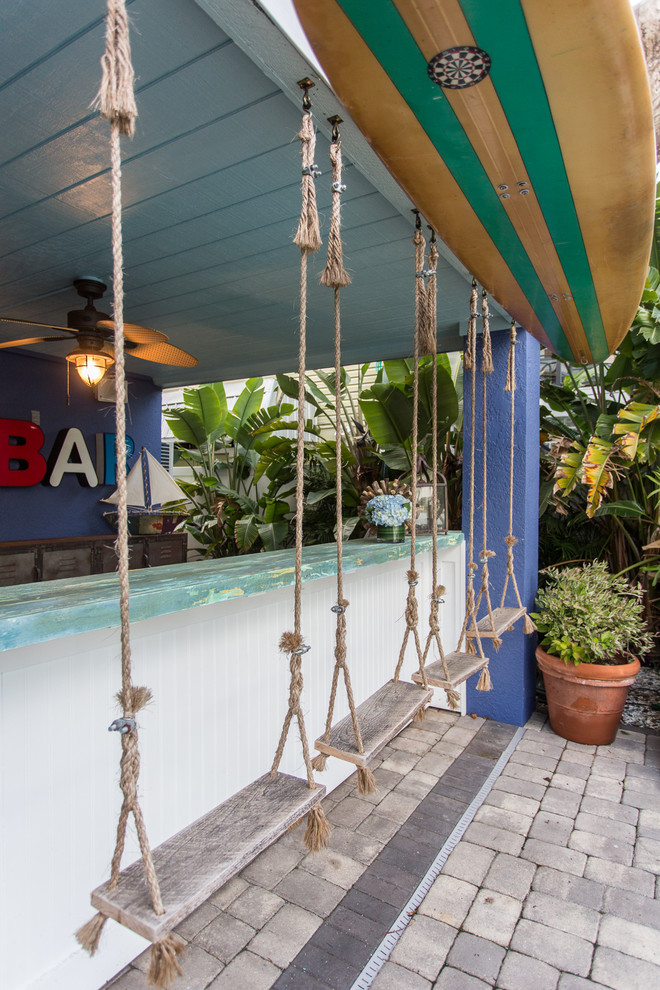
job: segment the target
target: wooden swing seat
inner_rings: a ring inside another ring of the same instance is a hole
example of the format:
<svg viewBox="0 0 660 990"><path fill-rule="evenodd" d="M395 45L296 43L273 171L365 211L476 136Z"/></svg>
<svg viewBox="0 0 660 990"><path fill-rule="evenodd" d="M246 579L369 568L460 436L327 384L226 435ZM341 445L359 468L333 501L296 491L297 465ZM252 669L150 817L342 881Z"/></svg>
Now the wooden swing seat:
<svg viewBox="0 0 660 990"><path fill-rule="evenodd" d="M360 753L357 748L350 713L331 728L327 742L322 738L316 739L315 748L322 753L363 767L414 718L417 712L432 699L432 691L420 691L418 686L409 682L391 680L358 706L356 711L364 752Z"/></svg>
<svg viewBox="0 0 660 990"><path fill-rule="evenodd" d="M478 672L488 663L488 659L475 654L452 652L445 655L445 659L449 676L447 680L441 659L425 666L426 679L430 686L444 688L455 688L474 674ZM415 672L412 676L413 681L419 684L423 683L420 672Z"/></svg>
<svg viewBox="0 0 660 990"><path fill-rule="evenodd" d="M515 607L500 607L493 609L492 613L493 617L493 623L492 627L489 615L484 616L477 624L478 632L480 639L489 639L500 638L503 633L511 631L515 622L526 614L526 607L517 606ZM466 631L468 638L475 638L475 634L474 629Z"/></svg>
<svg viewBox="0 0 660 990"><path fill-rule="evenodd" d="M153 850L153 857L166 914L155 915L145 878L142 860L135 862L122 871L116 888L110 891L108 881L92 891L91 902L96 909L153 942L162 938L221 886L229 880L308 812L326 794L324 785L310 791L305 781L282 773L273 778L267 773Z"/></svg>

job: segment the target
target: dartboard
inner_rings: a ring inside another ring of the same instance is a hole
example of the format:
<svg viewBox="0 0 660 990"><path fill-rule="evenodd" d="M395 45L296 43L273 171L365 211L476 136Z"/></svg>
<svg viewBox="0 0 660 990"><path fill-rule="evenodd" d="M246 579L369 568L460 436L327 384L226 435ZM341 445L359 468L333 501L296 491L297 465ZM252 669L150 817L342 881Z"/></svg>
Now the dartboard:
<svg viewBox="0 0 660 990"><path fill-rule="evenodd" d="M491 66L491 59L485 51L472 46L457 46L443 51L434 56L428 63L427 71L431 79L443 88L454 89L468 88L483 80L489 73Z"/></svg>

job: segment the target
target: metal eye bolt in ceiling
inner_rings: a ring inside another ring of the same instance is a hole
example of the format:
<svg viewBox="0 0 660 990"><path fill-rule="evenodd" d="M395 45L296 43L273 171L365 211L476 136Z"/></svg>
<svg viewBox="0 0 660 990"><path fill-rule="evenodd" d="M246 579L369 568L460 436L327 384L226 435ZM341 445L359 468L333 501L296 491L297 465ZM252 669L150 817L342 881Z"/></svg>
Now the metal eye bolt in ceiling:
<svg viewBox="0 0 660 990"><path fill-rule="evenodd" d="M292 370L296 363L299 253L292 243L300 204L300 91L296 81L308 74L318 82L312 93L319 135L316 158L324 174L316 183L324 234L330 225L331 185L327 158L331 126L325 119L343 110L329 88L258 5L248 0L128 0L139 115L134 141L123 141L125 319L166 334L170 344L200 359L197 368L166 364L128 356L128 370L148 375L161 387ZM111 269L110 187L107 125L90 106L98 90L106 5L96 0L33 1L6 0L0 7L1 83L3 134L0 170L0 315L62 328L70 311L81 307L73 280L90 273L107 283ZM344 112L342 136L346 164L344 210L345 255L354 281L344 301L345 363L402 356L409 353L413 312L412 206ZM442 349L461 348L460 325L466 322L469 290L465 271L445 248L440 260L439 331ZM310 279L309 366L326 367L333 361L330 293ZM59 339L27 345L33 352L64 357L78 341L66 334ZM49 333L0 322L0 343ZM324 267L324 248L309 266L312 273ZM111 288L101 303L105 311L111 307Z"/></svg>

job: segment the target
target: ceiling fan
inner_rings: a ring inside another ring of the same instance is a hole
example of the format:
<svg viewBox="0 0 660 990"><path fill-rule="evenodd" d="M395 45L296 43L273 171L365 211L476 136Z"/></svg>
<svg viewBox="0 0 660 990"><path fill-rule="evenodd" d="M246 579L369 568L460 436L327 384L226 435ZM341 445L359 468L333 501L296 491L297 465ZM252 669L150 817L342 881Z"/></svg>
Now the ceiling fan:
<svg viewBox="0 0 660 990"><path fill-rule="evenodd" d="M45 342L74 339L77 345L65 358L74 365L83 381L90 386L97 384L114 361L113 337L114 333L114 322L109 314L98 311L93 302L103 296L108 286L96 276L85 276L74 280L73 284L79 295L87 300L87 305L82 309L70 311L67 315L67 327L39 323L11 317L0 317L0 323L10 323L59 331L64 335L42 335L0 343L0 349L24 346ZM124 323L124 349L128 355L161 364L185 367L196 367L199 361L187 352L169 343L167 335L157 330L130 323Z"/></svg>

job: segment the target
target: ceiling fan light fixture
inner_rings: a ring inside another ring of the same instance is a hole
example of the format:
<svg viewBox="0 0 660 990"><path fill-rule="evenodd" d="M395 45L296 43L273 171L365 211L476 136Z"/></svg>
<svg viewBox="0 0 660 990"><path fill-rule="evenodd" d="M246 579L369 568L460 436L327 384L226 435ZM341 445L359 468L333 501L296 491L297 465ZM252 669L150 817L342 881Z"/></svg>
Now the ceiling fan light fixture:
<svg viewBox="0 0 660 990"><path fill-rule="evenodd" d="M114 363L114 359L108 354L89 351L84 348L76 348L66 356L66 360L75 366L82 381L90 387L96 385L101 381L109 367Z"/></svg>

